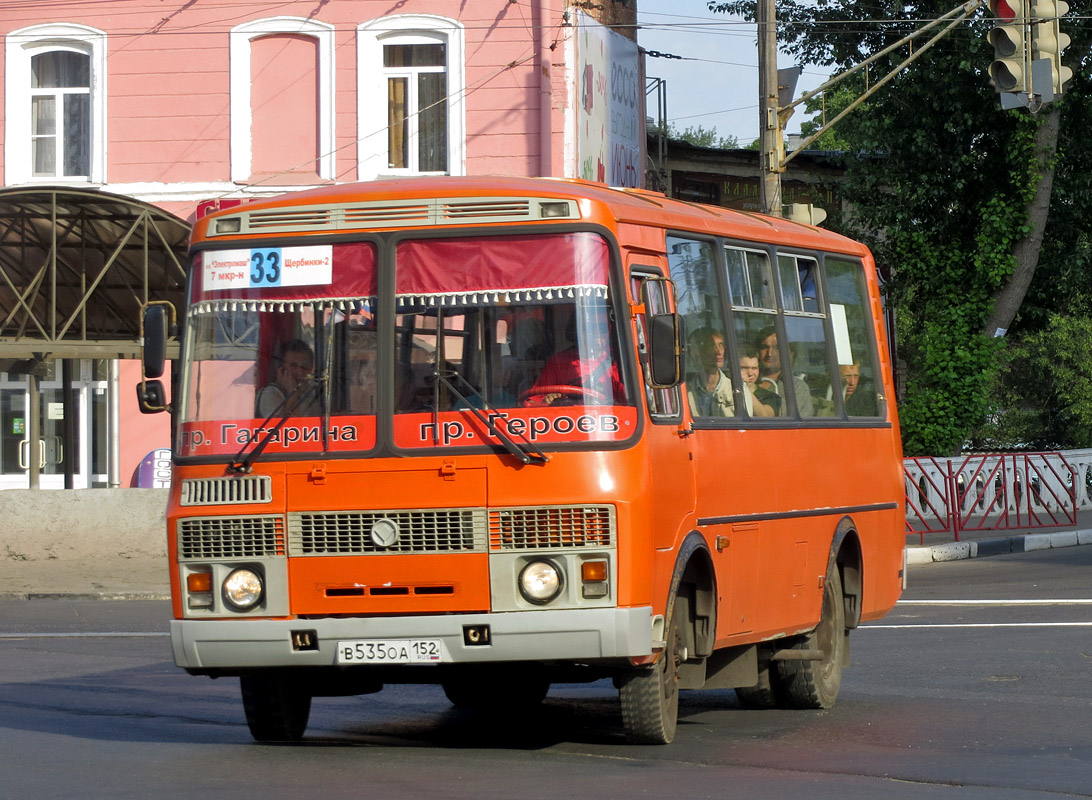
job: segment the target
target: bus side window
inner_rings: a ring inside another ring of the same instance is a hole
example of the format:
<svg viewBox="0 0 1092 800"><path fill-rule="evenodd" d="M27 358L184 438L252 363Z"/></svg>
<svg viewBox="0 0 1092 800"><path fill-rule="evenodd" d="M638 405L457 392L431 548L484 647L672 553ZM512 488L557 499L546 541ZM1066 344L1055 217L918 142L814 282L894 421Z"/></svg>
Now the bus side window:
<svg viewBox="0 0 1092 800"><path fill-rule="evenodd" d="M851 417L874 417L884 415L885 411L881 392L882 382L877 366L872 324L863 268L860 263L828 257L824 265L831 312L838 366L839 381L846 413Z"/></svg>
<svg viewBox="0 0 1092 800"><path fill-rule="evenodd" d="M717 278L716 246L714 242L671 236L667 238L668 261L678 292L678 312L684 320L687 337L686 380L687 401L694 419L714 419L740 416L747 399L732 376L738 375L738 365L730 364L724 309ZM765 282L760 276L748 285L748 296L762 296L765 291Z"/></svg>

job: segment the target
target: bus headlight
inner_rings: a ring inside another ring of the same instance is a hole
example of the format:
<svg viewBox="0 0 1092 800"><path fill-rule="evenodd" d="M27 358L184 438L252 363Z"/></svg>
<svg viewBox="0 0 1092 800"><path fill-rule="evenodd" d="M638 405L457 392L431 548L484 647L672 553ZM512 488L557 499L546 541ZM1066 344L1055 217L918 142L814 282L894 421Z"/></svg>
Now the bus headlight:
<svg viewBox="0 0 1092 800"><path fill-rule="evenodd" d="M257 573L249 569L236 569L230 573L223 583L223 595L226 601L239 610L248 610L254 607L261 599L263 592L263 586L261 578Z"/></svg>
<svg viewBox="0 0 1092 800"><path fill-rule="evenodd" d="M563 587L563 574L560 568L552 562L536 560L529 563L521 570L518 581L519 589L523 597L529 602L540 605L547 604L559 595Z"/></svg>

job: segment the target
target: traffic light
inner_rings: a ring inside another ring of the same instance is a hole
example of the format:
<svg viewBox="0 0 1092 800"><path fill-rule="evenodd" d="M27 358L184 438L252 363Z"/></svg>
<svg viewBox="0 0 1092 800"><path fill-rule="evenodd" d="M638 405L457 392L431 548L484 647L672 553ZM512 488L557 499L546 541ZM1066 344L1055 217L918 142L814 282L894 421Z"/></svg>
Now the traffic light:
<svg viewBox="0 0 1092 800"><path fill-rule="evenodd" d="M1060 95L1064 90L1064 85L1073 75L1072 69L1061 64L1061 53L1070 42L1070 37L1060 31L1060 18L1068 12L1069 8L1068 4L1062 0L1032 0L1031 11L1032 20L1031 53L1032 62L1045 58L1050 62L1054 95ZM1040 92L1039 88L1035 86L1035 91Z"/></svg>
<svg viewBox="0 0 1092 800"><path fill-rule="evenodd" d="M1025 0L989 0L989 9L1000 20L989 32L988 39L994 48L994 59L989 68L990 81L1000 93L1029 92L1027 43L1026 39L1027 19Z"/></svg>

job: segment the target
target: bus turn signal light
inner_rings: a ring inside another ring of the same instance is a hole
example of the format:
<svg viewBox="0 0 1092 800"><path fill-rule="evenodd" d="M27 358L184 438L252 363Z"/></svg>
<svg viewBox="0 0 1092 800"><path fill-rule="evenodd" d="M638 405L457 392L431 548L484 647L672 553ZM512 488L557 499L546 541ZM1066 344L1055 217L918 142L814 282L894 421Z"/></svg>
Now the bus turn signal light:
<svg viewBox="0 0 1092 800"><path fill-rule="evenodd" d="M209 593L212 589L212 580L211 573L207 572L190 573L187 577L187 588L190 593Z"/></svg>
<svg viewBox="0 0 1092 800"><path fill-rule="evenodd" d="M596 598L608 596L608 566L606 560L596 560L594 561L586 561L581 564L582 594L584 598Z"/></svg>

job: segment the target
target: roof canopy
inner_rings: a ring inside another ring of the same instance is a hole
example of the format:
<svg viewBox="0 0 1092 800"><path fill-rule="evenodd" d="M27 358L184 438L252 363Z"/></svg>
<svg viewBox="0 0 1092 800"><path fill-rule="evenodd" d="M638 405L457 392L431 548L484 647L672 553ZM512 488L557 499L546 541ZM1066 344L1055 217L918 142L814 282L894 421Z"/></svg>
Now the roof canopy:
<svg viewBox="0 0 1092 800"><path fill-rule="evenodd" d="M142 303L152 300L170 300L180 309L184 296L186 254L191 225L154 206L136 200L91 189L43 186L0 189L0 359L14 359L139 357L140 313Z"/></svg>

